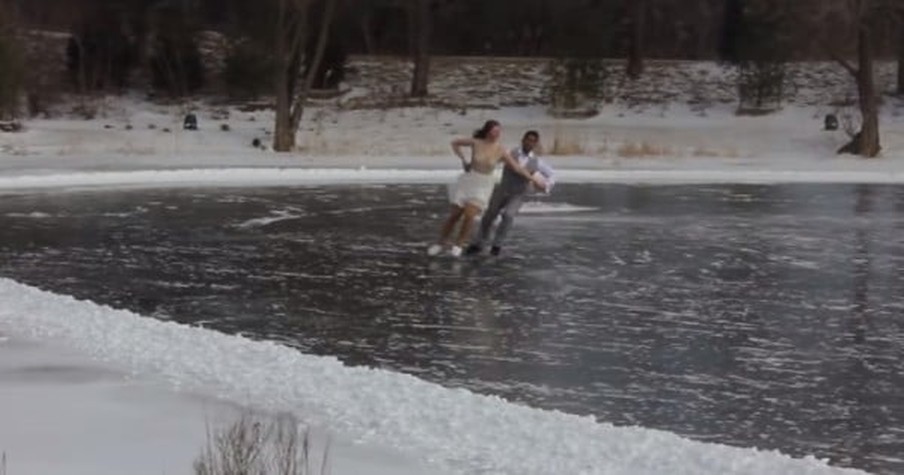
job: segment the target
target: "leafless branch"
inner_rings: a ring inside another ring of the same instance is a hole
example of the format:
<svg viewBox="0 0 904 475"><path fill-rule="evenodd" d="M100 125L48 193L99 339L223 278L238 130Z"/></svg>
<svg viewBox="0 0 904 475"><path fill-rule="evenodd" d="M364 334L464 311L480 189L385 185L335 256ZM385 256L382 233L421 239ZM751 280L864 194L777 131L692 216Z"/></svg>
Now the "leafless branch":
<svg viewBox="0 0 904 475"><path fill-rule="evenodd" d="M845 69L852 75L856 78L858 77L860 73L858 69L850 62L831 47L826 47L827 54L835 61L839 64Z"/></svg>
<svg viewBox="0 0 904 475"><path fill-rule="evenodd" d="M299 124L303 110L304 101L306 100L324 56L335 8L335 0L325 0L326 2L320 31L317 40L315 53L308 66L308 71L292 112L292 124Z"/></svg>

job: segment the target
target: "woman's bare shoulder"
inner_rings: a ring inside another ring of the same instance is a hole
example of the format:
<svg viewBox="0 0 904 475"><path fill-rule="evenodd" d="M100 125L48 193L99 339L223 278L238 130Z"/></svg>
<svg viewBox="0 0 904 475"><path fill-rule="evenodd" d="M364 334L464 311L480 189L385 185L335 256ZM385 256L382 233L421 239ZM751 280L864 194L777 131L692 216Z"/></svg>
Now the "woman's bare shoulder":
<svg viewBox="0 0 904 475"><path fill-rule="evenodd" d="M472 138L468 137L460 137L452 140L452 144L456 145L467 146L476 146L477 139Z"/></svg>
<svg viewBox="0 0 904 475"><path fill-rule="evenodd" d="M476 152L481 156L491 156L496 155L498 143L489 142L483 139L475 138L473 141L473 145Z"/></svg>
<svg viewBox="0 0 904 475"><path fill-rule="evenodd" d="M493 154L499 158L501 159L505 155L509 152L501 142L494 142L496 143L492 144L493 148Z"/></svg>

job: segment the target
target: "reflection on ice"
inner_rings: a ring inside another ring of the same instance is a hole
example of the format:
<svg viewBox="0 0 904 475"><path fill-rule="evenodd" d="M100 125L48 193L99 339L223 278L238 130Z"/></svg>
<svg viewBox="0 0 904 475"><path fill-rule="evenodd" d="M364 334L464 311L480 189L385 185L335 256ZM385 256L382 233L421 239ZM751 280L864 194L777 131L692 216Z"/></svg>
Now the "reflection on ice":
<svg viewBox="0 0 904 475"><path fill-rule="evenodd" d="M580 213L584 212L597 211L598 208L586 206L577 206L566 203L561 203L538 201L526 201L520 211L520 212L530 214L549 214L572 213Z"/></svg>

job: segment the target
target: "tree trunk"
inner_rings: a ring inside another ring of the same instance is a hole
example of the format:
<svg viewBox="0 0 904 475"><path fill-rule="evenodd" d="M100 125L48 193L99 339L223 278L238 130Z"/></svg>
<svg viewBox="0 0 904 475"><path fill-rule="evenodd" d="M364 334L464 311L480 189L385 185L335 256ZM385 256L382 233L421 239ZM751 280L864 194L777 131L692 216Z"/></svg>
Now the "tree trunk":
<svg viewBox="0 0 904 475"><path fill-rule="evenodd" d="M360 22L361 30L361 34L364 41L365 51L366 55L373 55L376 53L375 42L369 17L364 17Z"/></svg>
<svg viewBox="0 0 904 475"><path fill-rule="evenodd" d="M309 2L294 3L295 11L290 11L292 7L281 8L281 18L277 24L276 41L277 73L275 78L276 94L276 119L274 135L274 150L280 152L290 152L296 148L296 137L306 101L317 71L323 58L335 7L335 0L324 0L326 4L324 10L321 29L318 37L314 55L300 91L296 91L299 76L304 63L301 59L308 32L306 28ZM292 21L284 15L297 15ZM285 7L285 2L280 5Z"/></svg>
<svg viewBox="0 0 904 475"><path fill-rule="evenodd" d="M296 8L302 8L296 5L292 5L286 0L280 0L275 36L274 52L276 60L274 83L276 93L274 134L273 149L278 152L290 152L296 148L296 129L291 128L291 109L293 100L296 78L299 73L297 56L301 54L302 49L299 43L304 36L303 32L293 30L292 16L301 14ZM302 28L304 23L296 19L294 28Z"/></svg>
<svg viewBox="0 0 904 475"><path fill-rule="evenodd" d="M861 27L858 36L859 73L857 78L859 98L862 120L860 135L859 155L866 157L876 157L881 149L880 144L878 110L878 103L874 81L873 56L870 28Z"/></svg>
<svg viewBox="0 0 904 475"><path fill-rule="evenodd" d="M898 63L897 74L897 94L904 95L904 14L898 24L899 32L898 38L897 59Z"/></svg>
<svg viewBox="0 0 904 475"><path fill-rule="evenodd" d="M296 147L296 139L297 129L291 128L291 116L287 108L279 107L278 103L276 114L276 121L274 137L274 150L280 152L288 152L293 151Z"/></svg>
<svg viewBox="0 0 904 475"><path fill-rule="evenodd" d="M277 75L276 82L275 128L273 150L280 152L288 152L294 150L296 146L296 133L297 129L293 128L291 122L291 99L290 82L288 77L291 73L287 64L283 64Z"/></svg>
<svg viewBox="0 0 904 475"><path fill-rule="evenodd" d="M135 46L136 56L135 60L136 66L136 71L150 71L151 43L152 34L155 34L154 29L151 22L153 17L149 8L145 7L138 13L133 21L133 26L135 38ZM139 74L137 80L142 80L144 75ZM130 81L130 84L134 85L136 81Z"/></svg>
<svg viewBox="0 0 904 475"><path fill-rule="evenodd" d="M86 57L87 57L82 39L77 35L73 35L71 40L75 43L78 54L78 69L77 73L78 93L83 97L88 93L88 76L86 62Z"/></svg>
<svg viewBox="0 0 904 475"><path fill-rule="evenodd" d="M873 56L870 28L861 25L858 34L858 67L854 67L842 59L838 59L841 63L855 78L857 83L859 104L861 115L861 130L852 137L851 141L838 150L838 154L845 153L854 154L872 158L877 156L881 150L880 141L878 111L878 100L874 83Z"/></svg>
<svg viewBox="0 0 904 475"><path fill-rule="evenodd" d="M411 86L411 97L426 97L428 92L430 57L429 51L430 41L430 0L411 0L412 4L410 8L415 9L411 15L413 32L413 53L414 71Z"/></svg>
<svg viewBox="0 0 904 475"><path fill-rule="evenodd" d="M366 55L372 55L376 54L376 42L374 36L372 22L373 20L372 7L367 3L373 0L364 0L365 6L355 1L351 8L357 12L357 21L360 28L360 33L364 43L364 47Z"/></svg>
<svg viewBox="0 0 904 475"><path fill-rule="evenodd" d="M320 67L324 57L327 43L328 43L334 14L336 1L334 0L324 0L326 3L321 20L322 25L317 40L315 47L314 57L312 58L307 75L304 79L301 90L296 97L292 106L291 117L291 123L293 130L297 130L300 124L302 117L305 103L313 86L316 74Z"/></svg>
<svg viewBox="0 0 904 475"><path fill-rule="evenodd" d="M626 70L627 76L634 81L642 75L644 68L643 58L644 40L644 34L646 7L646 0L634 0L629 7L630 9L630 32L628 54L628 62Z"/></svg>

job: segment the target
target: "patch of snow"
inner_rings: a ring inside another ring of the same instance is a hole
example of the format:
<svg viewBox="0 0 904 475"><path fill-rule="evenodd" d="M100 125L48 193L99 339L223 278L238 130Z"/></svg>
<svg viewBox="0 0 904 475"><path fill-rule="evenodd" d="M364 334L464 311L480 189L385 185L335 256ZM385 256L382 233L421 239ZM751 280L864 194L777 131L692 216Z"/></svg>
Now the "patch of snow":
<svg viewBox="0 0 904 475"><path fill-rule="evenodd" d="M836 474L861 472L832 467L815 458L794 459L776 452L747 449L691 441L666 432L635 427L616 427L591 418L535 409L511 403L497 397L478 395L462 389L450 389L407 375L377 369L345 366L335 358L307 355L272 342L253 340L140 316L0 279L0 329L15 339L44 341L53 346L71 347L140 376L162 378L175 387L276 412L289 411L319 427L329 428L343 438L388 446L446 470L462 473L491 473L519 475L632 473L637 474Z"/></svg>

